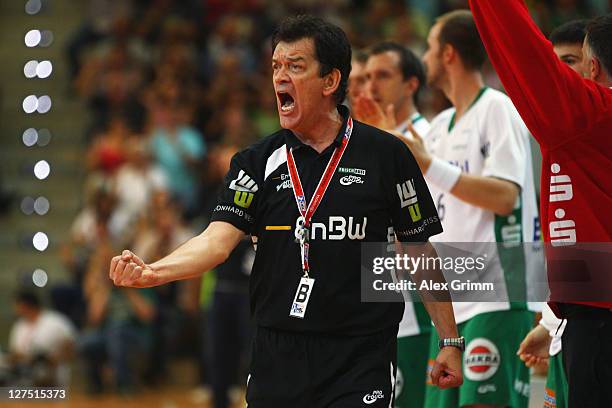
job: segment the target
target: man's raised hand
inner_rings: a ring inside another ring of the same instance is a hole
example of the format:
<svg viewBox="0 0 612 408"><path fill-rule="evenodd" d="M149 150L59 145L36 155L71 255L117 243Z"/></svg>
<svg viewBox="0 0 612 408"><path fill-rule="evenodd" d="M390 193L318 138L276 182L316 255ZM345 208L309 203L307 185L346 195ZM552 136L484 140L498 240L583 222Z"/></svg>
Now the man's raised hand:
<svg viewBox="0 0 612 408"><path fill-rule="evenodd" d="M362 95L356 99L353 108L353 113L356 119L362 122L386 131L391 131L397 126L395 116L394 106L389 104L384 111L372 98Z"/></svg>

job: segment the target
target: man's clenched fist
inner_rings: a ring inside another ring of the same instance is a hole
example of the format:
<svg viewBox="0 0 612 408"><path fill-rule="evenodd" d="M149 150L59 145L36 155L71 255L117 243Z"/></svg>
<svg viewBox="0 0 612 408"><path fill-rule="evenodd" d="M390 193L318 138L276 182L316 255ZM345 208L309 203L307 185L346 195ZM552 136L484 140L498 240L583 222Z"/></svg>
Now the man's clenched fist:
<svg viewBox="0 0 612 408"><path fill-rule="evenodd" d="M433 385L437 386L441 389L445 389L457 387L463 384L462 363L462 354L459 349L452 347L443 347L440 351L435 361L430 375Z"/></svg>
<svg viewBox="0 0 612 408"><path fill-rule="evenodd" d="M130 251L124 250L120 256L113 257L111 261L109 275L110 279L118 286L140 288L156 286L161 284L159 275L148 265L144 263L141 259Z"/></svg>

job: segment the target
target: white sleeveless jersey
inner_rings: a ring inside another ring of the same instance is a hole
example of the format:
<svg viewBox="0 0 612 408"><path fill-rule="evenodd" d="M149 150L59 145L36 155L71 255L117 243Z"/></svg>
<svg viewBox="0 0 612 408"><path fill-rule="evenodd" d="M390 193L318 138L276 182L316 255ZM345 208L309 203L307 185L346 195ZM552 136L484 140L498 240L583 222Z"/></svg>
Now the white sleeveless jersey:
<svg viewBox="0 0 612 408"><path fill-rule="evenodd" d="M425 138L427 149L433 155L461 168L463 173L512 181L522 189L512 215L500 216L489 210L469 204L448 193L443 192L430 182L428 184L444 228L444 232L431 238L431 242L460 242L489 243L494 242L517 243L540 241L540 230L533 178L532 161L528 130L511 101L505 94L486 87L458 123L454 123L455 109L449 109L439 114L432 122L430 131ZM483 302L453 302L457 324L463 322L481 313L519 308L539 310L542 305L523 302L509 302L508 290L504 276L504 268L513 267L526 275L525 282L529 281L529 276L540 268L544 268L543 256L530 256L526 253L522 259L511 262L494 255L487 260L487 282L495 282L495 294L488 298L481 294ZM534 248L526 248L525 252L532 251Z"/></svg>

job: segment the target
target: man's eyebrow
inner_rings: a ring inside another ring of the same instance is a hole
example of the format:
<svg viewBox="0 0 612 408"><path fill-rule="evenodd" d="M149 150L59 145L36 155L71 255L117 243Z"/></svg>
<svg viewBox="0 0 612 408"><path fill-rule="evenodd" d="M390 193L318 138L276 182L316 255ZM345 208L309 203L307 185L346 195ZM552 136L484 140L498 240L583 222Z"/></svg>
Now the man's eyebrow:
<svg viewBox="0 0 612 408"><path fill-rule="evenodd" d="M296 62L301 61L299 62L304 62L307 60L303 57L299 56L297 57L286 57L285 59L289 60L291 62ZM279 58L272 58L272 62L278 62L279 60Z"/></svg>

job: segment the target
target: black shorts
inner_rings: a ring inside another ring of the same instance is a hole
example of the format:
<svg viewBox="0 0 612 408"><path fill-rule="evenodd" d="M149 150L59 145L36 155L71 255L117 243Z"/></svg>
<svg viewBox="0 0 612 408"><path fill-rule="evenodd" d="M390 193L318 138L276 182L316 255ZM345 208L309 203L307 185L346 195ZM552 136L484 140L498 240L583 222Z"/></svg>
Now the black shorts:
<svg viewBox="0 0 612 408"><path fill-rule="evenodd" d="M371 335L352 337L284 332L258 327L254 336L250 372L247 384L247 408L348 408L359 407L388 408L393 400L396 370L397 327Z"/></svg>
<svg viewBox="0 0 612 408"><path fill-rule="evenodd" d="M563 358L568 384L568 408L593 408L612 407L612 395L609 388L612 383L612 311L583 305L573 305L565 304L560 306L562 312L567 319L567 323L562 338Z"/></svg>

